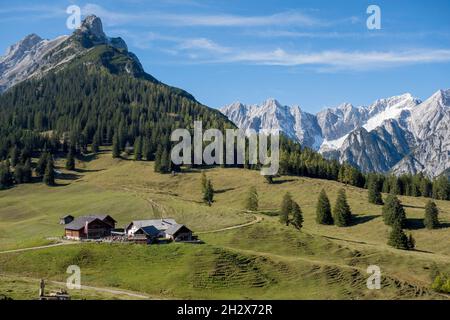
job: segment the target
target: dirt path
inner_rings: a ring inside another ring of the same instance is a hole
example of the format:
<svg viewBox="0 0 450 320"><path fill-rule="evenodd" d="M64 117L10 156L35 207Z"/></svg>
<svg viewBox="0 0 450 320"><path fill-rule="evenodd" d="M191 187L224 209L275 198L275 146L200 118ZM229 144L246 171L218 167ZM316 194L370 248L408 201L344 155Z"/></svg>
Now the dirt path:
<svg viewBox="0 0 450 320"><path fill-rule="evenodd" d="M82 242L68 242L64 241L66 242L61 242L59 243L41 246L25 248L15 249L13 250L1 251L0 254L15 253L23 252L27 251L38 250L43 249L56 247L68 245L73 245L81 243Z"/></svg>
<svg viewBox="0 0 450 320"><path fill-rule="evenodd" d="M93 291L99 292L106 293L117 296L126 296L134 299L155 300L161 299L160 297L152 296L143 293L127 290L116 289L104 287L90 286L82 285L80 290ZM39 283L40 279L13 274L0 274L0 276L7 277L12 277L21 279L28 282L34 282ZM57 281L46 280L47 283L55 285L66 288L66 283Z"/></svg>
<svg viewBox="0 0 450 320"><path fill-rule="evenodd" d="M144 294L126 290L113 289L102 287L98 287L81 285L81 290L95 291L100 292L108 293L114 295L125 295L133 298L150 300L151 299L156 299L154 298ZM66 283L62 282L54 281L49 281L50 283L61 286L66 286Z"/></svg>
<svg viewBox="0 0 450 320"><path fill-rule="evenodd" d="M252 221L247 223L229 227L219 229L215 230L199 232L197 232L195 233L199 235L203 234L216 233L223 232L236 229L242 228L253 225L262 221L263 219L262 217L255 215L253 216L256 218Z"/></svg>

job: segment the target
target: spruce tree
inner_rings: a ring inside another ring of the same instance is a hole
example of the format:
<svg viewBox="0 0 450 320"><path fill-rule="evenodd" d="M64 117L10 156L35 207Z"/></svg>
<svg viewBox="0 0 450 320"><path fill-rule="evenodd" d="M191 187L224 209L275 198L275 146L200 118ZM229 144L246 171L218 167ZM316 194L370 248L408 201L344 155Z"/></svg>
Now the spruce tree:
<svg viewBox="0 0 450 320"><path fill-rule="evenodd" d="M68 170L72 171L75 170L75 160L74 155L72 149L70 149L68 154L66 160L65 168Z"/></svg>
<svg viewBox="0 0 450 320"><path fill-rule="evenodd" d="M252 212L258 211L258 195L256 187L252 186L248 192L245 204L245 209L249 211L254 211Z"/></svg>
<svg viewBox="0 0 450 320"><path fill-rule="evenodd" d="M48 154L46 152L42 152L40 157L37 163L36 168L36 173L38 176L42 176L45 172L47 165Z"/></svg>
<svg viewBox="0 0 450 320"><path fill-rule="evenodd" d="M95 154L99 152L99 148L98 143L94 140L91 145L91 152Z"/></svg>
<svg viewBox="0 0 450 320"><path fill-rule="evenodd" d="M113 138L112 155L113 158L120 158L120 149L121 151L119 139L117 133Z"/></svg>
<svg viewBox="0 0 450 320"><path fill-rule="evenodd" d="M389 245L395 248L404 250L408 250L409 248L408 238L402 229L402 227L400 223L396 222L392 225L392 229L389 236L388 245Z"/></svg>
<svg viewBox="0 0 450 320"><path fill-rule="evenodd" d="M167 173L172 171L172 167L171 164L172 164L171 160L170 155L166 148L165 147L162 153L161 158L160 172L163 173Z"/></svg>
<svg viewBox="0 0 450 320"><path fill-rule="evenodd" d="M155 154L154 169L154 171L160 173L161 171L161 166L162 150L160 145L158 145L157 150Z"/></svg>
<svg viewBox="0 0 450 320"><path fill-rule="evenodd" d="M375 204L378 205L383 205L382 195L381 194L378 181L377 181L376 177L372 177L369 179L368 186L368 199L369 203Z"/></svg>
<svg viewBox="0 0 450 320"><path fill-rule="evenodd" d="M340 227L346 227L350 225L351 224L352 216L351 210L346 198L345 190L341 189L338 193L338 195L333 212L333 218L335 225L339 226Z"/></svg>
<svg viewBox="0 0 450 320"><path fill-rule="evenodd" d="M273 184L273 176L271 175L265 175L264 177L267 183L269 184Z"/></svg>
<svg viewBox="0 0 450 320"><path fill-rule="evenodd" d="M331 225L334 223L332 215L330 202L328 197L324 189L320 192L320 193L316 209L316 221L318 224L327 225Z"/></svg>
<svg viewBox="0 0 450 320"><path fill-rule="evenodd" d="M281 205L280 220L281 223L286 224L287 227L289 224L290 219L289 216L292 210L293 206L293 202L290 193L286 193L283 198Z"/></svg>
<svg viewBox="0 0 450 320"><path fill-rule="evenodd" d="M50 157L47 162L46 170L45 171L43 181L46 185L50 186L54 186L55 184L55 175L54 168L53 159Z"/></svg>
<svg viewBox="0 0 450 320"><path fill-rule="evenodd" d="M435 229L439 227L439 218L438 220L439 211L436 205L436 203L430 200L426 205L425 209L425 213L424 224L427 229Z"/></svg>
<svg viewBox="0 0 450 320"><path fill-rule="evenodd" d="M144 137L143 139L142 146L142 157L146 159L147 161L151 161L152 160L152 156L151 151L149 139Z"/></svg>
<svg viewBox="0 0 450 320"><path fill-rule="evenodd" d="M414 250L416 245L416 242L411 233L408 236L407 245L409 250Z"/></svg>
<svg viewBox="0 0 450 320"><path fill-rule="evenodd" d="M18 165L19 159L19 154L18 150L16 146L15 146L11 149L10 154L10 163L12 167L15 167L17 163Z"/></svg>
<svg viewBox="0 0 450 320"><path fill-rule="evenodd" d="M211 180L208 180L206 186L203 196L203 198L204 202L210 206L212 205L214 197L214 189Z"/></svg>
<svg viewBox="0 0 450 320"><path fill-rule="evenodd" d="M292 224L300 231L303 226L303 221L304 221L301 209L299 205L294 201L292 203L292 216L293 214Z"/></svg>
<svg viewBox="0 0 450 320"><path fill-rule="evenodd" d="M134 158L137 162L138 161L142 160L142 139L141 137L137 137L135 141L134 148Z"/></svg>
<svg viewBox="0 0 450 320"><path fill-rule="evenodd" d="M382 210L382 214L385 224L391 226L397 223L403 228L406 224L406 215L403 207L400 201L396 196L391 194L387 198Z"/></svg>
<svg viewBox="0 0 450 320"><path fill-rule="evenodd" d="M32 180L32 175L31 160L29 157L25 162L24 166L23 167L23 183L30 183Z"/></svg>
<svg viewBox="0 0 450 320"><path fill-rule="evenodd" d="M21 164L17 164L15 167L14 172L14 179L17 184L20 184L24 182L24 175L23 166Z"/></svg>
<svg viewBox="0 0 450 320"><path fill-rule="evenodd" d="M4 163L0 164L0 189L5 189L11 187L13 184L13 177L10 171L9 164L7 163L9 161L7 161Z"/></svg>
<svg viewBox="0 0 450 320"><path fill-rule="evenodd" d="M207 187L207 182L208 182L205 171L202 171L201 178L201 183L202 193L204 193Z"/></svg>

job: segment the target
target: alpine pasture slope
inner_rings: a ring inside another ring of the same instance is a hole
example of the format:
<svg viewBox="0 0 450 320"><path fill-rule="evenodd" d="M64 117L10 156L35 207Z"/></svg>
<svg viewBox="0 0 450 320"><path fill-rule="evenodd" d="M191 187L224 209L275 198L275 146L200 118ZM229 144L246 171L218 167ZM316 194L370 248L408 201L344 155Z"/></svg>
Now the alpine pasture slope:
<svg viewBox="0 0 450 320"><path fill-rule="evenodd" d="M77 171L69 172L64 169L64 159L55 162L63 174L57 180L57 186L50 188L41 184L25 184L0 192L0 251L35 246L53 242L47 238L62 236L63 228L58 224L60 216L70 213L76 216L95 213L106 213L112 215L121 227L133 219L170 217L198 232L205 245L176 244L153 246L110 244L82 244L13 253L0 253L0 274L20 281L20 286L12 286L2 277L0 294L26 299L30 298L29 290L23 286L35 286L24 277L39 278L64 282L67 277L66 270L69 265L75 264L81 267L83 285L129 290L160 298L217 299L224 298L249 299L449 299L444 295L435 293L430 289L431 283L438 272L450 273L450 202L437 200L442 228L430 231L422 228L421 224L427 199L402 197L410 224L410 230L417 242L416 251L401 251L386 246L389 229L382 221L380 206L368 204L366 190L345 186L337 182L299 177L279 177L273 185L268 185L258 171L217 168L206 170L207 177L212 180L216 192L214 204L210 207L202 203L201 182L201 171L191 169L173 176L154 173L153 163L112 158L109 150L104 149L98 154L77 162ZM351 227L320 226L315 223L315 206L319 192L323 187L334 204L339 189L345 187L348 200L356 219ZM301 205L305 221L302 231L280 224L278 217L266 213L277 212L283 196L286 192L290 192L294 200ZM243 210L245 195L251 186L256 186L260 202L260 213L248 213ZM382 273L382 290L367 290L367 268L371 265L379 265ZM260 222L244 227L212 233L207 232L254 221L257 217L263 218ZM101 299L126 298L107 294L92 294L84 297Z"/></svg>

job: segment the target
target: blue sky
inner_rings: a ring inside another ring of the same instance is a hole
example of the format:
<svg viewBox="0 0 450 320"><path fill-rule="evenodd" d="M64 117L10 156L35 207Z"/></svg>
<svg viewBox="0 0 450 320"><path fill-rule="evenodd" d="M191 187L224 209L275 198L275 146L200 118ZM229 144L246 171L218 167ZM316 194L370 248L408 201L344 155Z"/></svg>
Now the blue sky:
<svg viewBox="0 0 450 320"><path fill-rule="evenodd" d="M339 1L309 0L177 0L41 1L3 1L0 10L0 49L3 53L7 47L30 33L35 33L46 39L72 32L66 28L66 8L73 4L80 6L83 15L95 13L103 20L105 32L111 36L120 36L126 40L131 51L137 54L147 72L166 83L183 88L195 95L198 100L212 107L219 107L238 100L244 103L259 103L270 97L276 98L283 104L298 104L307 111L316 112L323 108L349 102L355 105L366 105L379 98L410 92L423 100L440 88L450 88L450 1L419 1L405 0L385 1L343 0ZM381 10L381 30L367 30L366 21L369 16L366 11L370 4L377 4Z"/></svg>

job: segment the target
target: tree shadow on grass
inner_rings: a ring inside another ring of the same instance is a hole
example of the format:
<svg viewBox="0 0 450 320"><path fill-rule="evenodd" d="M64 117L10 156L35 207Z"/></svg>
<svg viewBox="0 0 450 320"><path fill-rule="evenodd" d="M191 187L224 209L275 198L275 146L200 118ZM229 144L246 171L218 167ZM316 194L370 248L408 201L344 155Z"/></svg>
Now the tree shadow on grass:
<svg viewBox="0 0 450 320"><path fill-rule="evenodd" d="M359 216L354 216L351 223L351 226L353 226L366 223L375 219L382 216L378 215L357 215Z"/></svg>
<svg viewBox="0 0 450 320"><path fill-rule="evenodd" d="M73 170L74 172L81 173L87 173L100 172L105 170L107 169L95 169L91 170L85 169L77 168Z"/></svg>
<svg viewBox="0 0 450 320"><path fill-rule="evenodd" d="M73 181L80 179L81 177L80 175L71 173L62 173L58 175L58 179L62 180L66 180Z"/></svg>
<svg viewBox="0 0 450 320"><path fill-rule="evenodd" d="M448 222L444 222L446 223L440 223L440 226L439 224L438 229L443 229L450 228L450 223Z"/></svg>
<svg viewBox="0 0 450 320"><path fill-rule="evenodd" d="M225 188L227 189L223 189L215 190L214 192L215 194L219 194L226 193L226 192L235 190L237 188Z"/></svg>
<svg viewBox="0 0 450 320"><path fill-rule="evenodd" d="M80 158L78 159L84 162L90 162L94 160L98 159L98 154L96 153L92 153L88 154L85 154L81 155L77 158ZM101 153L103 152L98 152Z"/></svg>
<svg viewBox="0 0 450 320"><path fill-rule="evenodd" d="M272 184L276 185L292 182L297 181L294 179L280 179L276 180L274 179L272 183Z"/></svg>
<svg viewBox="0 0 450 320"><path fill-rule="evenodd" d="M403 207L407 208L416 209L424 209L426 208L422 206L418 206L403 204Z"/></svg>
<svg viewBox="0 0 450 320"><path fill-rule="evenodd" d="M410 230L417 230L424 229L425 227L423 220L424 219L416 218L409 218L408 220L407 218L405 229Z"/></svg>

